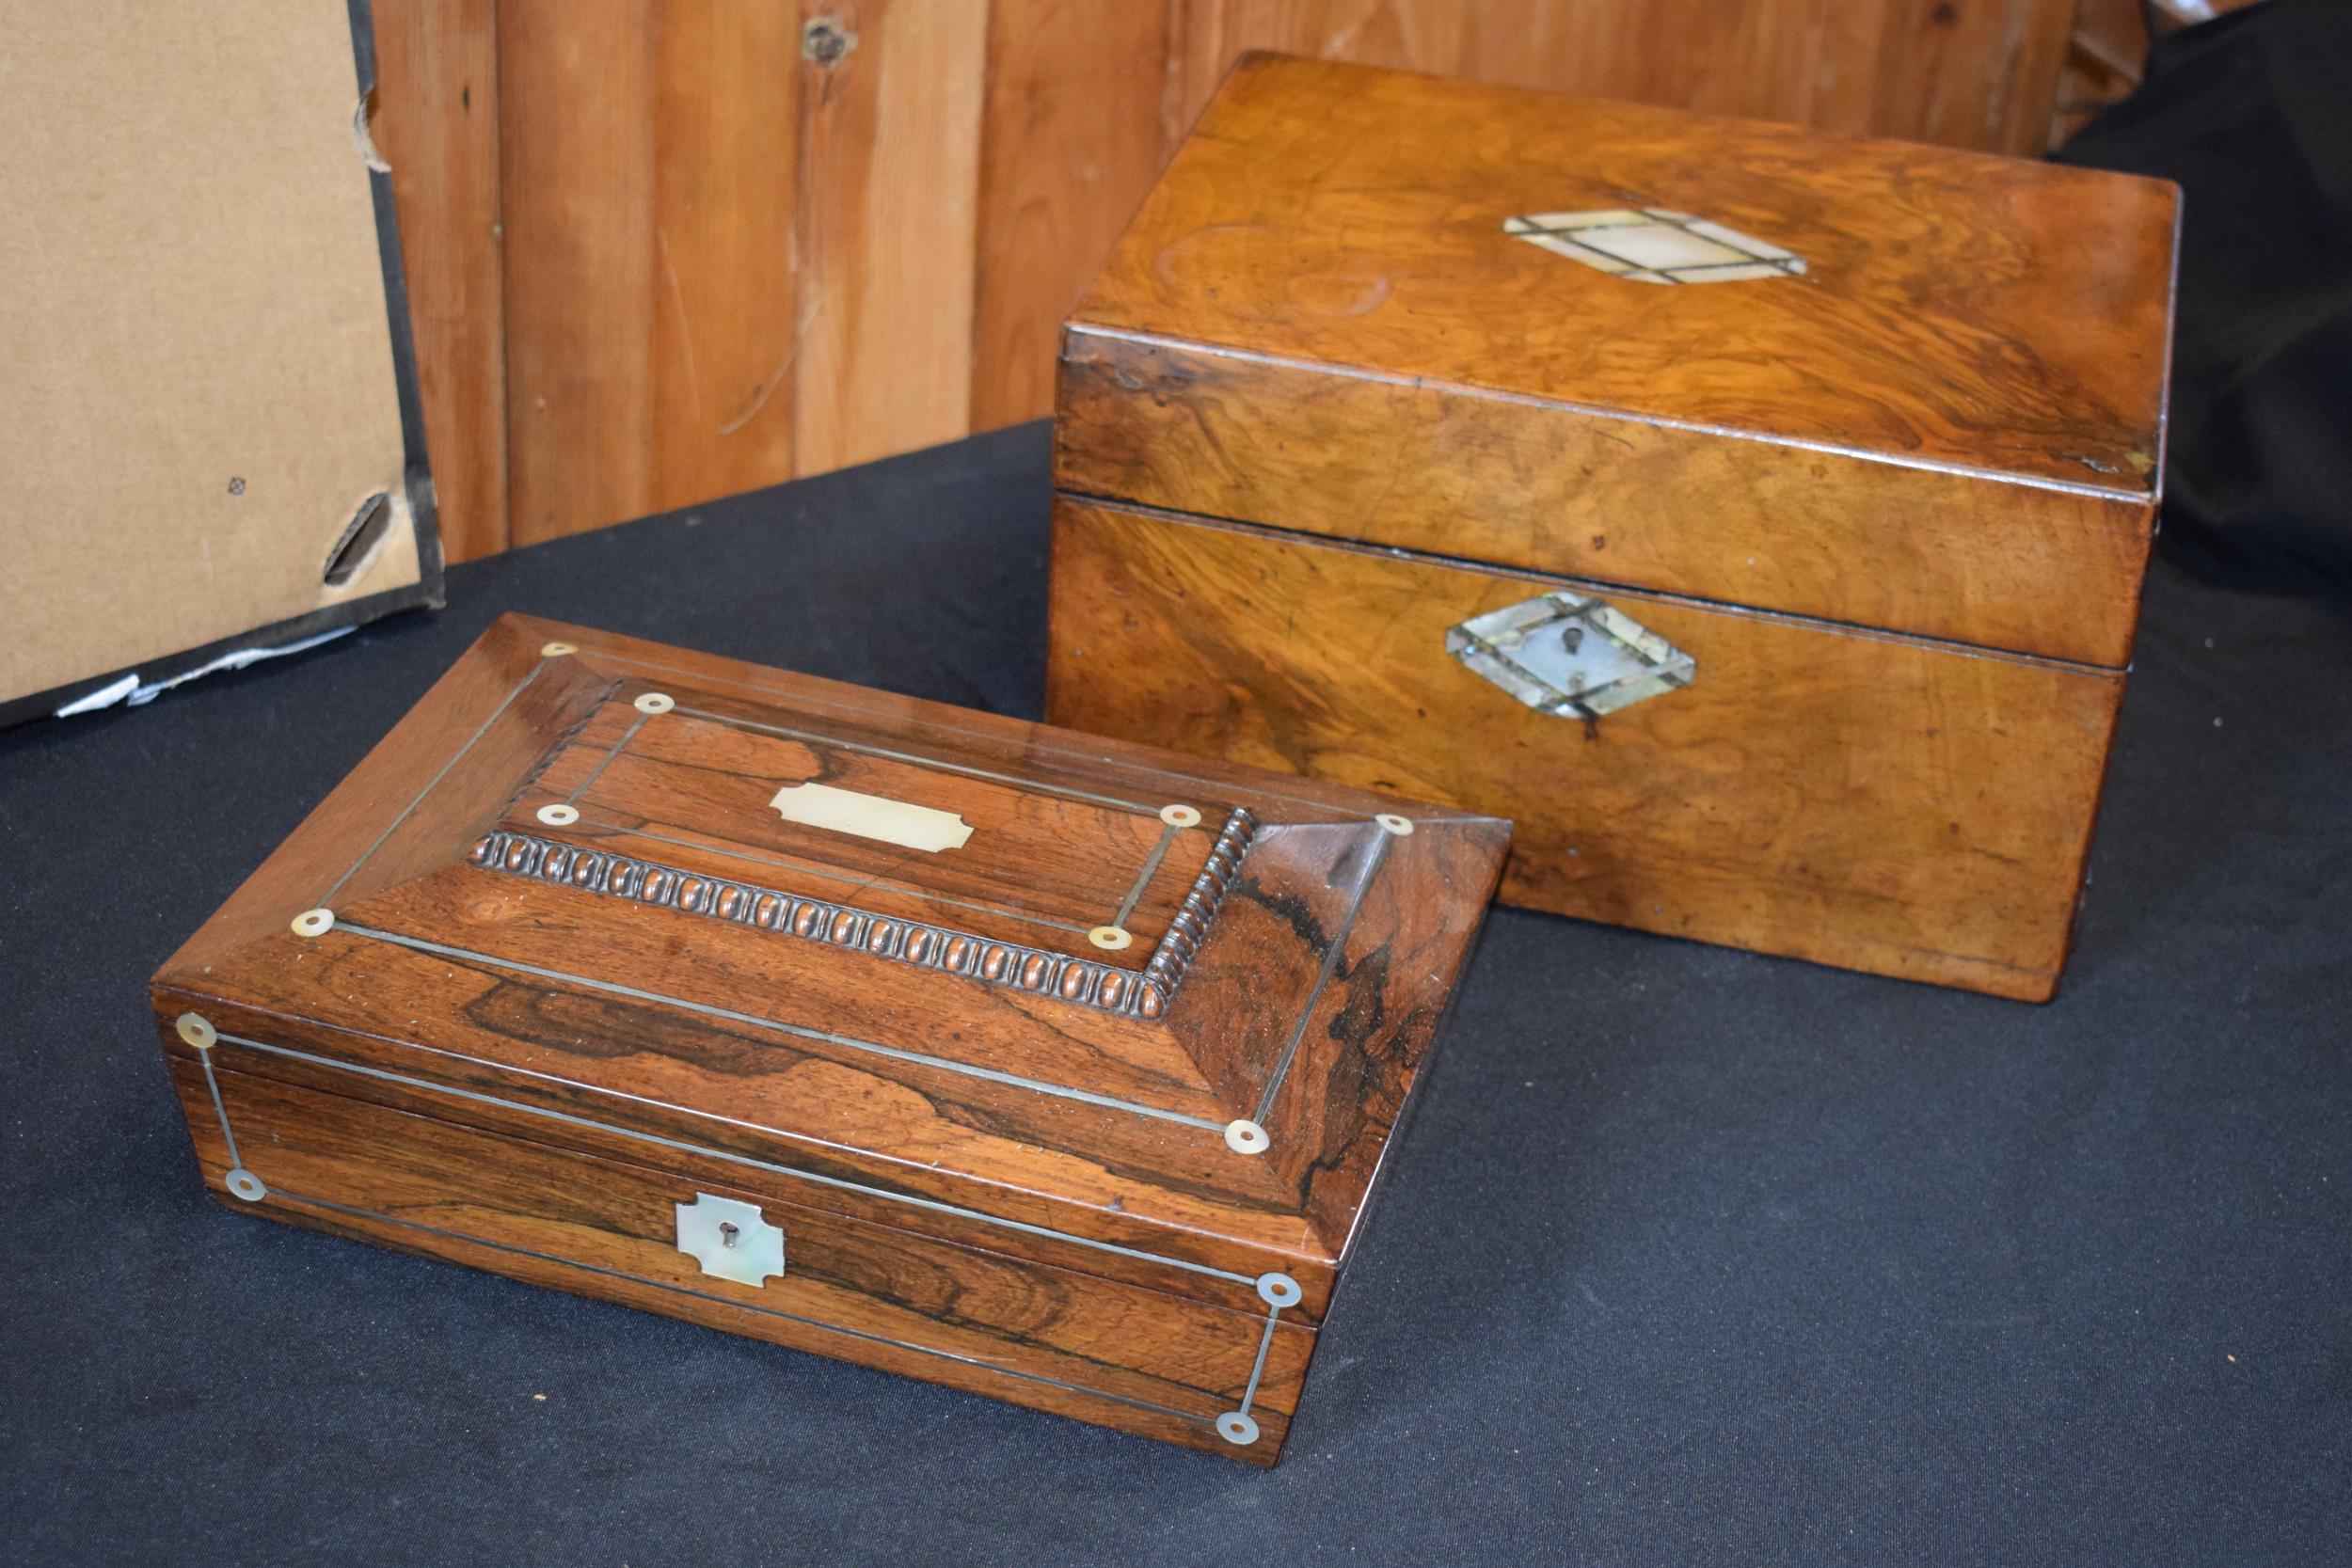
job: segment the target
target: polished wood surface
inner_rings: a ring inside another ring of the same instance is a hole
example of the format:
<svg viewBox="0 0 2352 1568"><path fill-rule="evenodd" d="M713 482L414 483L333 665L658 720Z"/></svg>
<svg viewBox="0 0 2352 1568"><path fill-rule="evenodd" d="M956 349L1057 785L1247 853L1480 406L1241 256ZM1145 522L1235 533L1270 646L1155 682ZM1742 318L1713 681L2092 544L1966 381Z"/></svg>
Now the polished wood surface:
<svg viewBox="0 0 2352 1568"><path fill-rule="evenodd" d="M1181 511L1671 592L2112 667L2127 662L2153 529L2150 502L2076 488L1991 483L1979 476L1814 449L1735 440L1703 429L1323 365L1292 364L1075 327L1065 341L1056 461L1057 484L1069 493L1134 499Z"/></svg>
<svg viewBox="0 0 2352 1568"><path fill-rule="evenodd" d="M1056 511L1048 713L1057 722L1373 788L1439 798L1517 818L1505 900L1586 918L2031 1000L2050 995L2062 967L2122 678L2119 673L1552 578L1343 546L1064 498ZM1598 595L1697 660L1692 684L1586 723L1525 707L1447 656L1448 627L1555 588Z"/></svg>
<svg viewBox="0 0 2352 1568"><path fill-rule="evenodd" d="M781 1194L808 1208L985 1249L992 1268L1053 1269L1136 1285L1200 1313L1250 1315L1262 1275L1295 1280L1283 1324L1317 1323L1501 865L1508 827L1492 819L1227 768L543 622L502 619L155 978L165 1049L183 1069L215 1068L588 1156ZM816 783L960 815L974 833L963 848L925 852L786 821L770 805L778 788ZM262 1181L398 1215L350 1195L391 1181L382 1171L273 1177L277 1141L247 1160ZM596 1257L517 1236L493 1214L444 1229L600 1268ZM299 934L288 923L313 907L333 911L331 927ZM462 1247L403 1231L400 1243L458 1257ZM178 1029L190 1010L218 1032L208 1043ZM639 1298L583 1275L571 1287ZM1121 1385L1079 1384L1116 1407ZM828 1351L873 1360L853 1338Z"/></svg>
<svg viewBox="0 0 2352 1568"><path fill-rule="evenodd" d="M218 1115L200 1065L176 1060L171 1068L206 1182L225 1206L626 1304L783 1345L859 1362L1265 1465L1279 1453L1317 1334L1303 1323L1279 1320L1249 1407L1263 1439L1239 1449L1216 1435L1215 1418L1237 1407L1250 1381L1267 1314L1261 1304L1227 1309L1091 1273L1038 1262L796 1201L788 1180L739 1171L723 1180L518 1139L236 1069L255 1053L217 1045ZM709 1275L678 1249L675 1207L706 1193L758 1205L765 1220L786 1231L786 1273L756 1287ZM266 1196L248 1202L232 1194L223 1117L253 1167L267 1170Z"/></svg>
<svg viewBox="0 0 2352 1568"><path fill-rule="evenodd" d="M1087 729L1510 814L1520 825L1505 896L1536 908L2023 998L2047 998L2064 963L2160 494L2177 197L2162 182L1278 56L1239 66L1137 215L1065 330L1057 420L1049 718ZM1554 587L1603 599L1698 661L1689 685L1581 725L1528 708L1448 657L1448 629ZM1515 215L1632 209L1698 214L1803 259L1803 269L1731 281L1657 283L1614 276L1505 232Z"/></svg>
<svg viewBox="0 0 2352 1568"><path fill-rule="evenodd" d="M772 732L755 705L735 699L656 725L615 697L558 751L505 824L527 834L545 832L530 815L542 805L566 803L580 813L578 841L649 861L674 862L705 876L795 880L866 908L1138 970L1180 917L1233 809L1232 801L1205 795L1191 803L1199 820L1183 829L1129 809L968 775L945 774L887 753L887 730L847 743ZM957 850L910 854L904 847L787 820L771 807L774 791L810 782L888 800L916 800L956 816L973 835ZM1131 944L1108 950L1089 943L1089 932L1113 927L1129 934Z"/></svg>
<svg viewBox="0 0 2352 1568"><path fill-rule="evenodd" d="M1168 169L1073 318L1057 476L1065 489L1613 579L2115 665L2123 663L2157 495L2169 316L2175 193L2163 182L1311 62L1262 57L1245 63ZM1804 256L1803 277L1669 287L1626 282L1502 232L1514 214L1629 207L1693 212ZM1454 149L1440 179L1426 168L1430 146ZM1316 381L1369 381L1317 397Z"/></svg>
<svg viewBox="0 0 2352 1568"><path fill-rule="evenodd" d="M996 12L1051 12L991 34L991 176L1002 166L1008 202L983 200L979 241L984 270L1002 253L1018 285L982 295L974 365L976 428L1047 414L1053 320L1066 314L1123 222L1238 56L1255 49L1507 85L1572 92L2027 156L2042 152L2073 0L1760 0L1729 8L1710 0L1171 0L1164 29L1151 5L1097 8L1081 34L1054 36L1066 9L1036 0L993 0ZM1073 73L1039 86L1039 56L1070 59ZM1157 158L1143 161L1156 109Z"/></svg>
<svg viewBox="0 0 2352 1568"><path fill-rule="evenodd" d="M782 8L723 0L382 0L382 137L399 184L432 442L454 561L1049 413L1057 327L1233 58L1254 47L2027 154L2040 150L2070 8L2068 0L1765 0L1730 8L1692 0L1145 0L1105 8L1060 0L811 0Z"/></svg>

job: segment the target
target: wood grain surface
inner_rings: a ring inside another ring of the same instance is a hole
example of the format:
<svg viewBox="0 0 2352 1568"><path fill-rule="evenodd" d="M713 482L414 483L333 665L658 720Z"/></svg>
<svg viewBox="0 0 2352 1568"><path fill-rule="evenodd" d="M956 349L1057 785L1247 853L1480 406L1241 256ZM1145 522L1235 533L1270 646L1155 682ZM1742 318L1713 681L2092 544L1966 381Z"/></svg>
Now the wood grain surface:
<svg viewBox="0 0 2352 1568"><path fill-rule="evenodd" d="M1727 7L1707 0L1179 0L1170 5L1078 8L1055 0L993 0L980 237L981 283L973 372L976 429L1047 414L1054 331L1158 170L1238 56L1251 49L1414 71L1499 85L1587 94L2031 157L2042 152L2073 0L1973 0L1930 6L1912 0L1775 0Z"/></svg>
<svg viewBox="0 0 2352 1568"><path fill-rule="evenodd" d="M382 0L375 9L383 63L378 136L399 188L430 438L453 561L1048 413L1057 326L1234 57L1261 48L2030 155L2049 118L2070 0L1770 0L1731 8L1686 0L1149 0L1101 8L1062 0L805 0L797 6L655 0ZM812 57L804 30L815 24L856 41L828 63Z"/></svg>
<svg viewBox="0 0 2352 1568"><path fill-rule="evenodd" d="M2050 996L2063 963L2122 678L2119 673L1552 578L1348 546L1063 498L1055 517L1048 714L1057 721L1240 762L1512 814L1518 826L1502 895L1508 901L1617 924L2032 1000ZM1586 724L1525 707L1447 656L1448 627L1555 588L1597 594L1696 659L1692 683Z"/></svg>
<svg viewBox="0 0 2352 1568"><path fill-rule="evenodd" d="M1043 792L972 774L947 774L876 747L803 730L786 734L754 717L736 721L717 706L645 716L617 694L596 718L600 730L564 747L540 783L551 793L575 777L580 793L568 797L650 822L724 832L732 842L784 853L820 854L849 869L893 867L930 885L977 897L1005 894L1026 872L1050 908L1069 918L1096 909L1107 913L1168 829L1156 811ZM760 794L772 778L780 789L815 782L881 800L916 799L959 816L975 836L957 850L911 854L901 846L785 820Z"/></svg>
<svg viewBox="0 0 2352 1568"><path fill-rule="evenodd" d="M1878 141L1281 57L1251 56L1232 72L1066 327L1058 406L1049 715L1059 722L1513 815L1521 825L1505 896L1538 908L2028 999L2049 996L2064 961L2160 494L2177 198L2167 184ZM1556 588L1602 597L1699 662L1691 685L1581 726L1524 707L1446 656L1448 628ZM1518 214L1629 209L1703 215L1803 259L1793 275L1661 285L1613 276L1505 232Z"/></svg>
<svg viewBox="0 0 2352 1568"><path fill-rule="evenodd" d="M988 1270L1056 1268L1245 1320L1269 1271L1296 1282L1285 1324L1318 1323L1502 862L1505 823L1229 768L513 616L500 622L155 978L164 1048L184 1072L215 1052L239 1074L473 1130L437 1157L468 1193L495 1138L750 1188L813 1211L985 1250ZM607 1243L516 1193L432 1235L307 1208L293 1216L644 1305L650 1263L604 1264ZM768 804L776 788L815 775L964 815L977 847L966 863L782 821ZM294 1190L398 1219L407 1211L351 1195L405 1190L355 1149L442 1134L404 1129L335 1139ZM1100 910L1121 897L1149 953L970 930L975 913L1009 925ZM1158 1323L1115 1305L1056 1307L1068 1321ZM719 872L636 858L652 844L725 865ZM1130 1421L1115 1400L1091 1416L1165 1435L1166 1415ZM289 923L308 908L331 909L332 927L299 934ZM868 1320L818 1303L807 1315L838 1330ZM476 1244L520 1245L541 1260L526 1268ZM191 1041L178 1024L195 1011L218 1036ZM1198 821L1166 822L1172 802L1196 806Z"/></svg>
<svg viewBox="0 0 2352 1568"><path fill-rule="evenodd" d="M770 483L792 471L796 268L793 184L800 163L800 26L789 11L711 0L585 0L580 5L521 0L499 8L511 502L513 543L523 545Z"/></svg>
<svg viewBox="0 0 2352 1568"><path fill-rule="evenodd" d="M969 431L977 199L987 7L969 0L803 0L804 18L855 40L835 61L808 60L803 73L804 177L798 196L803 272L798 295L799 473L818 472L961 436Z"/></svg>
<svg viewBox="0 0 2352 1568"><path fill-rule="evenodd" d="M1104 6L1092 0L991 0L976 234L976 287L971 363L972 429L985 430L1044 416L1052 410L1055 346L1061 325L1175 145L1181 129L1168 102L1173 33L1191 14L1180 0Z"/></svg>
<svg viewBox="0 0 2352 1568"><path fill-rule="evenodd" d="M1788 0L1726 7L1709 0L1507 1L1465 7L1449 0L1196 0L1187 6L1178 91L1186 121L1199 112L1237 54L1255 49L1461 77L1490 83L1623 98L1706 112L1814 124L1822 128L2028 155L2041 153L2073 0L1964 0L1929 6L1913 0Z"/></svg>
<svg viewBox="0 0 2352 1568"><path fill-rule="evenodd" d="M2118 668L2127 662L2153 524L2150 502L2072 487L1988 483L1983 476L1795 445L1734 440L1715 432L1410 378L1364 375L1338 366L1295 364L1075 326L1065 339L1056 461L1057 485L1072 493L1709 598Z"/></svg>
<svg viewBox="0 0 2352 1568"><path fill-rule="evenodd" d="M568 740L508 816L507 825L525 833L545 833L532 816L542 805L568 804L581 815L580 842L644 859L674 862L700 874L739 879L818 878L839 896L870 908L1140 970L1195 890L1232 805L1208 796L1180 804L1194 816L1188 828L1164 822L1157 801L1148 811L967 775L946 775L888 754L888 734L836 730L833 743L771 733L748 705L725 700L656 722L616 695ZM774 791L809 781L889 801L913 799L959 816L974 836L958 850L910 854L902 847L787 821L771 805ZM1129 933L1133 945L1106 951L1089 933L1112 926Z"/></svg>
<svg viewBox="0 0 2352 1568"><path fill-rule="evenodd" d="M495 553L508 547L503 261L501 220L496 0L373 0L378 78L370 135L390 168L430 463L445 558L453 563Z"/></svg>
<svg viewBox="0 0 2352 1568"><path fill-rule="evenodd" d="M1248 1408L1265 1436L1243 1448L1217 1437L1215 1418L1239 1406L1265 1334L1266 1309L1232 1309L794 1202L775 1179L738 1171L730 1180L564 1150L235 1069L254 1053L216 1046L217 1113L201 1065L175 1060L172 1072L207 1183L227 1207L456 1261L782 1344L904 1373L1267 1465L1278 1455L1316 1338L1313 1328L1279 1319ZM706 1194L754 1204L785 1236L785 1273L755 1286L710 1275L679 1248L675 1207ZM252 1202L233 1196L224 1117L243 1164L268 1190Z"/></svg>
<svg viewBox="0 0 2352 1568"><path fill-rule="evenodd" d="M1775 441L2011 484L2064 486L2122 507L2152 508L2159 467L2176 200L2162 182L1340 66L1263 56L1244 63L1153 191L1073 317L1073 327L1516 397L1738 438L1758 466L1786 461ZM1697 214L1802 255L1809 269L1799 277L1674 287L1628 283L1501 232L1513 214L1632 207ZM1425 167L1430 147L1450 150L1441 179Z"/></svg>

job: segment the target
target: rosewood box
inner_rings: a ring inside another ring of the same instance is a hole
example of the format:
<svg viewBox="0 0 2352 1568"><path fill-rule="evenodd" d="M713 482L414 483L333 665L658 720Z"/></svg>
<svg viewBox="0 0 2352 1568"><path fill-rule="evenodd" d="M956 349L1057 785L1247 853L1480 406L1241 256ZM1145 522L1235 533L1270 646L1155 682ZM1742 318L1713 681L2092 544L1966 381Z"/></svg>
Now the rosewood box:
<svg viewBox="0 0 2352 1568"><path fill-rule="evenodd" d="M2159 489L2177 201L2169 184L2090 171L1262 55L1243 61L1166 172L1065 329L1058 388L1049 712L1053 722L1515 817L1506 900L1583 917L2031 1000L2050 996L2064 960L2129 652Z"/></svg>
<svg viewBox="0 0 2352 1568"><path fill-rule="evenodd" d="M1279 1454L1356 1227L1500 872L1507 823L1229 768L564 626L501 619L153 979L153 1008L205 1182L230 1208L478 1267L1259 1463Z"/></svg>

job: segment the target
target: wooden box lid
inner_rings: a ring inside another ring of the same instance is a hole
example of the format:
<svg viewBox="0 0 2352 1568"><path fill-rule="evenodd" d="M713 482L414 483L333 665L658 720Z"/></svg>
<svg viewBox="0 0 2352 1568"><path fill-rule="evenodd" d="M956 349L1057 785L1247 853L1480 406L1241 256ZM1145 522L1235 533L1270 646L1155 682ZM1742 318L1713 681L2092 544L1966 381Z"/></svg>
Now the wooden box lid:
<svg viewBox="0 0 2352 1568"><path fill-rule="evenodd" d="M809 1201L1099 1273L1137 1272L1161 1288L1247 1299L1259 1274L1290 1273L1317 1315L1498 877L1508 825L609 636L511 616L500 621L154 978L165 1035L187 1010L243 1044L246 1069L654 1164L688 1150L806 1179Z"/></svg>
<svg viewBox="0 0 2352 1568"><path fill-rule="evenodd" d="M1167 170L1067 326L1058 412L1057 483L1077 493L2102 665L2125 663L2159 488L2177 203L2172 185L2132 177L1319 62L1254 55L1239 65Z"/></svg>

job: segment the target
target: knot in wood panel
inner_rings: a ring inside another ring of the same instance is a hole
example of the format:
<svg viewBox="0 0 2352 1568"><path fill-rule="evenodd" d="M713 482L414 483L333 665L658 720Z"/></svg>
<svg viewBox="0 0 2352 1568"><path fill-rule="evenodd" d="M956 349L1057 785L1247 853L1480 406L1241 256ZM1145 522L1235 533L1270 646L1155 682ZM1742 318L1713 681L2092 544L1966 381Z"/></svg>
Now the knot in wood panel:
<svg viewBox="0 0 2352 1568"><path fill-rule="evenodd" d="M846 30L835 17L828 15L811 19L804 24L803 36L803 54L804 58L820 66L830 68L837 63L857 45L857 36Z"/></svg>

